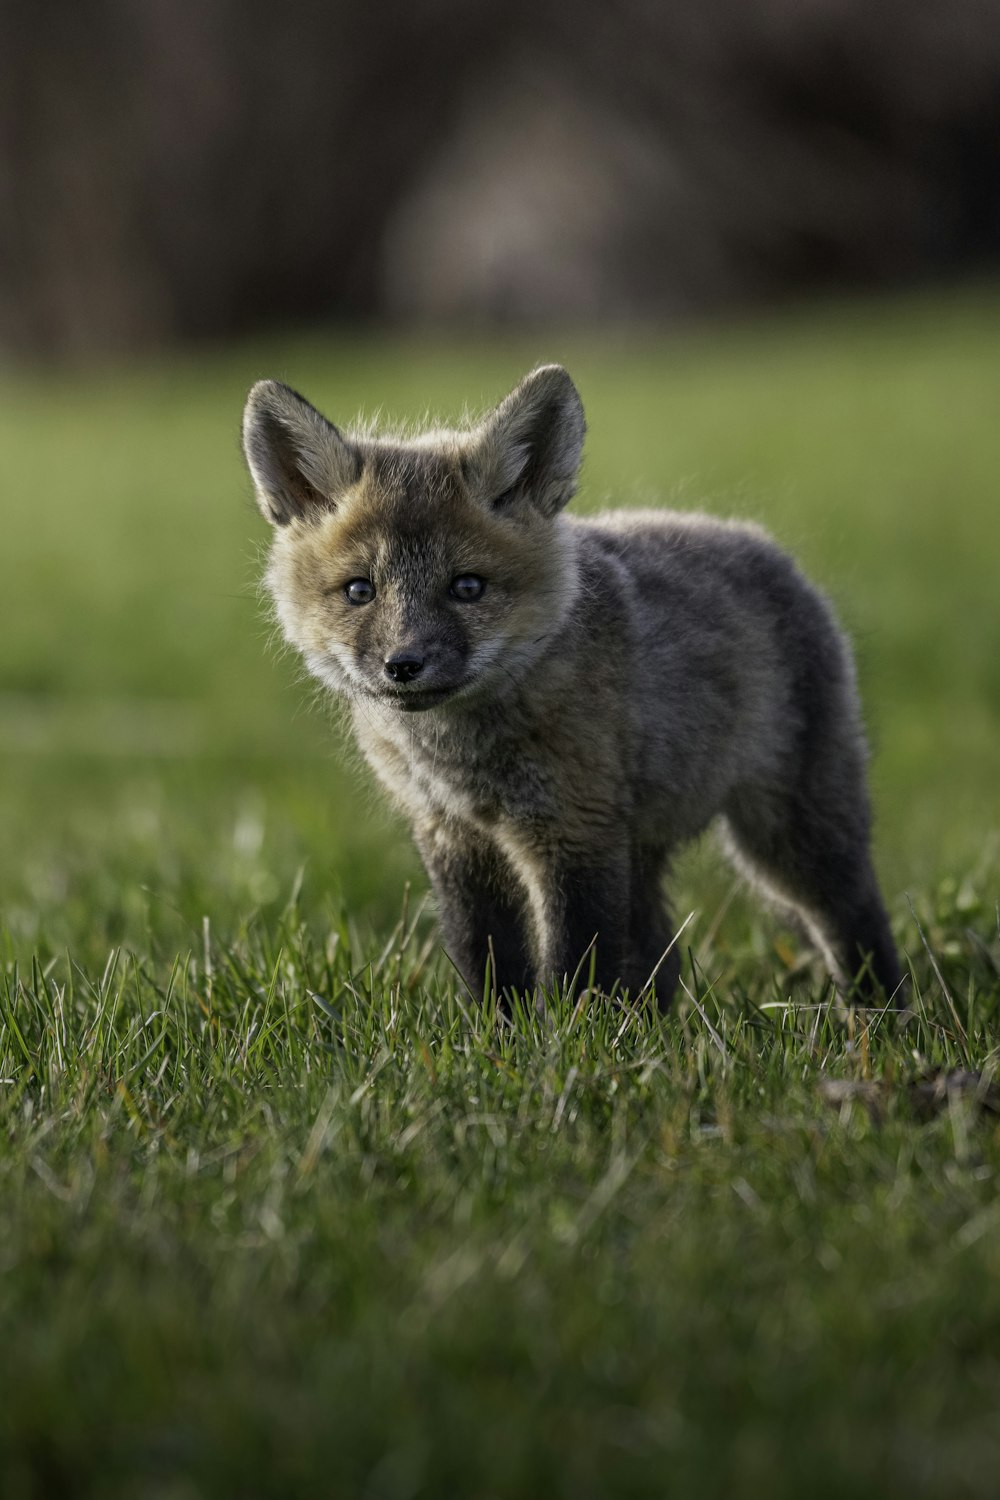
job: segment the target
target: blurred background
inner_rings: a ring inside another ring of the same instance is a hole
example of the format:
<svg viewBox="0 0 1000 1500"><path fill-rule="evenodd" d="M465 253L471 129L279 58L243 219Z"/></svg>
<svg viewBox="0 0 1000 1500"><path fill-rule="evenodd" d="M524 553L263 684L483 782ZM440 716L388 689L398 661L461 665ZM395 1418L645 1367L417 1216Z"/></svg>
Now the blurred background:
<svg viewBox="0 0 1000 1500"><path fill-rule="evenodd" d="M41 0L0 10L0 346L16 354L77 357L333 320L408 319L485 327L531 320L669 322L822 292L906 286L987 271L1000 257L1000 9L993 0L538 0L479 6L464 0L411 0L407 5L208 0Z"/></svg>
<svg viewBox="0 0 1000 1500"><path fill-rule="evenodd" d="M112 941L176 952L209 913L225 924L296 892L395 920L404 879L423 882L405 836L360 784L291 661L274 653L257 587L267 529L253 507L236 440L245 389L262 374L286 379L342 423L363 407L410 419L484 407L540 360L563 360L579 383L591 423L580 506L666 502L754 518L769 526L831 594L856 643L873 741L879 863L897 916L910 890L938 882L991 912L1000 860L1000 422L1000 5L990 0L514 0L499 6L432 0L403 5L212 0L0 0L0 599L0 900L13 950L71 944L100 964ZM712 880L693 874L681 897L715 910Z"/></svg>

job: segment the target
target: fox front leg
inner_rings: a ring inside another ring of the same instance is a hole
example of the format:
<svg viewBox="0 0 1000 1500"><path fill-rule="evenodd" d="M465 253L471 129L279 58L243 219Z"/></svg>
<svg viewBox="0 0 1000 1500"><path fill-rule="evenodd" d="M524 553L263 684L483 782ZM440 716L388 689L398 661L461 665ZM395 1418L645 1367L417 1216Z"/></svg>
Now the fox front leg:
<svg viewBox="0 0 1000 1500"><path fill-rule="evenodd" d="M523 991L533 983L524 893L504 856L481 831L449 823L429 823L415 828L416 843L431 882L438 907L444 948L475 995L483 994L488 962L493 991L498 994L505 988Z"/></svg>
<svg viewBox="0 0 1000 1500"><path fill-rule="evenodd" d="M632 849L631 868L631 913L629 969L621 978L635 1001L647 986L654 991L661 1013L669 1009L680 975L680 954L676 939L676 931L663 899L662 882L668 861L667 845L637 841Z"/></svg>
<svg viewBox="0 0 1000 1500"><path fill-rule="evenodd" d="M548 855L534 851L515 862L530 895L536 980L545 987L558 986L578 972L584 985L593 973L595 986L606 992L629 981L630 874L627 850L609 842L610 847L568 851L558 850Z"/></svg>

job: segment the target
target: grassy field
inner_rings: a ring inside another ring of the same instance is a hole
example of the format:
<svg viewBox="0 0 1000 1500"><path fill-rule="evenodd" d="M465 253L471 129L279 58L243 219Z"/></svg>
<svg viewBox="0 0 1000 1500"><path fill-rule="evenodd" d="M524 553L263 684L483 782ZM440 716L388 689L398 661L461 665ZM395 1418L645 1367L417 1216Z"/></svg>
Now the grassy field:
<svg viewBox="0 0 1000 1500"><path fill-rule="evenodd" d="M0 598L0 1116L0 1495L9 1500L71 1494L173 1500L231 1496L495 1497L994 1496L1000 1467L1000 1138L993 1078L1000 1055L1000 293L828 309L669 341L554 339L466 344L332 337L214 352L125 371L0 378ZM288 658L277 657L255 591L265 530L250 502L235 438L245 387L263 373L286 378L336 418L377 406L406 417L492 402L534 361L563 359L577 378L591 421L581 507L666 501L764 521L828 590L855 640L873 744L878 866L912 976L911 1018L832 1018L824 978L799 940L748 901L707 844L682 860L675 887L689 994L666 1021L554 996L546 1021L518 1012L510 1026L470 1005L441 954L409 845ZM973 1075L935 1099L923 1084L952 1069Z"/></svg>

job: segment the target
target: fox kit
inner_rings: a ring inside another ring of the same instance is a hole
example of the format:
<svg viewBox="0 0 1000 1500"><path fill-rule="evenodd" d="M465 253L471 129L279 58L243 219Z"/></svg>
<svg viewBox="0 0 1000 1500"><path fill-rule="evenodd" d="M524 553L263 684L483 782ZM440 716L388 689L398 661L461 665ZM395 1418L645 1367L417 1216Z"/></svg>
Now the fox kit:
<svg viewBox="0 0 1000 1500"><path fill-rule="evenodd" d="M840 982L893 996L901 973L870 859L865 744L850 652L827 603L761 529L695 514L625 510L583 519L562 513L575 490L585 429L582 401L564 368L548 365L533 372L478 425L408 437L341 432L291 389L269 380L256 384L247 400L243 445L261 510L276 530L266 579L282 629L317 678L349 703L358 743L377 775L408 816L438 902L446 947L470 986L481 989L489 960L496 988L546 986L596 962L596 983L639 993L655 973L659 1003L668 1004L679 974L671 921L661 901L661 880L674 850L719 818L731 854L769 896L799 914Z"/></svg>

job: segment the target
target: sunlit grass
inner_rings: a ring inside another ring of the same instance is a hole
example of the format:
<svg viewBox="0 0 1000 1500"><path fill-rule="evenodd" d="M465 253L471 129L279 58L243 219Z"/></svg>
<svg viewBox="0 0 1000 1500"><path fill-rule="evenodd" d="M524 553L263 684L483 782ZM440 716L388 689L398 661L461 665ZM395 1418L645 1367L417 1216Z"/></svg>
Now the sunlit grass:
<svg viewBox="0 0 1000 1500"><path fill-rule="evenodd" d="M0 1317L19 1372L0 1409L10 1493L88 1492L121 1495L186 1482L195 1494L303 1492L321 1480L338 1493L418 1494L660 1494L666 1464L690 1493L720 1495L795 1494L810 1473L818 1493L884 1494L898 1465L914 1461L916 1493L992 1494L1000 1301L995 1098L1000 933L966 928L977 893L943 892L924 917L932 962L911 923L912 1015L835 1020L819 980L790 990L781 963L744 956L721 988L715 950L684 965L689 993L670 1018L565 993L505 1016L473 1004L438 957L427 915L410 908L384 936L354 932L344 916L309 926L293 904L266 923L252 916L224 942L207 919L196 948L162 962L118 950L90 973L65 960L9 968L0 1005L0 1075L5 1079L4 1256ZM928 1114L914 1108L913 1082L976 1070ZM829 1082L883 1082L875 1114L864 1097L828 1100Z"/></svg>

